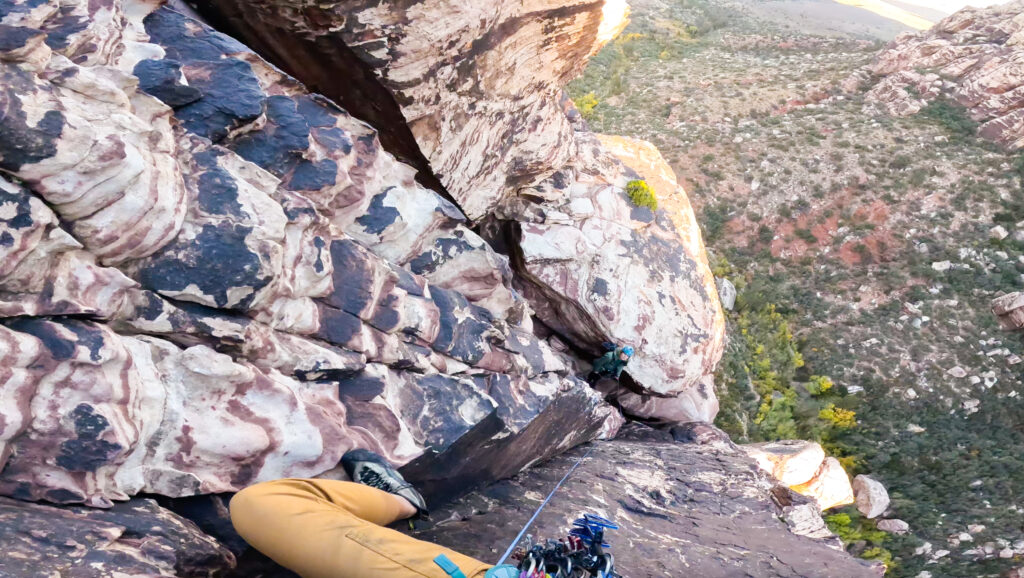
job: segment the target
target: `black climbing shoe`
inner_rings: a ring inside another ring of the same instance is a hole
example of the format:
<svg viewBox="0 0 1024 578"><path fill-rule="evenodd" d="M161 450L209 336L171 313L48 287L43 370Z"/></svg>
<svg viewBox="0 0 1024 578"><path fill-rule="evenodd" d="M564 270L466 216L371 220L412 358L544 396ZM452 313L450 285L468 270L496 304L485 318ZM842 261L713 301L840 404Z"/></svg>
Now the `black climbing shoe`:
<svg viewBox="0 0 1024 578"><path fill-rule="evenodd" d="M355 482L371 486L406 499L417 509L417 517L422 518L426 517L428 513L425 501L418 491L410 484L381 456L371 451L363 449L354 449L344 454L341 461L343 468L350 478Z"/></svg>

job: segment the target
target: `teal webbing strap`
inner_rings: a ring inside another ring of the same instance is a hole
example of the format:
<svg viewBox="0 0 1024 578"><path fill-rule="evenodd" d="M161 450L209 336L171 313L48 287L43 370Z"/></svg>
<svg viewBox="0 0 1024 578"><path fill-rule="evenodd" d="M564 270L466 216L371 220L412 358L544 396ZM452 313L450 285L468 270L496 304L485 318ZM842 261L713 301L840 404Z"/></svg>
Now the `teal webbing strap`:
<svg viewBox="0 0 1024 578"><path fill-rule="evenodd" d="M441 554L433 560L444 571L453 578L467 578L465 574L445 555Z"/></svg>

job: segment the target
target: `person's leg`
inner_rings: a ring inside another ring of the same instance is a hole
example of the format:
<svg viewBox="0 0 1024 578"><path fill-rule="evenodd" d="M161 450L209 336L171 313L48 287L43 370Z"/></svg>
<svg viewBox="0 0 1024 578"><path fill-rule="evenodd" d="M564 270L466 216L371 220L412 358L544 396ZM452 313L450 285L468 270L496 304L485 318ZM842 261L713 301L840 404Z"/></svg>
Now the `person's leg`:
<svg viewBox="0 0 1024 578"><path fill-rule="evenodd" d="M283 479L251 486L236 494L230 504L231 519L238 533L252 546L280 564L307 578L386 578L409 577L448 578L448 574L433 561L442 554L455 563L469 578L482 577L490 565L432 543L421 541L382 526L409 515L403 499L375 488L355 483L325 480Z"/></svg>

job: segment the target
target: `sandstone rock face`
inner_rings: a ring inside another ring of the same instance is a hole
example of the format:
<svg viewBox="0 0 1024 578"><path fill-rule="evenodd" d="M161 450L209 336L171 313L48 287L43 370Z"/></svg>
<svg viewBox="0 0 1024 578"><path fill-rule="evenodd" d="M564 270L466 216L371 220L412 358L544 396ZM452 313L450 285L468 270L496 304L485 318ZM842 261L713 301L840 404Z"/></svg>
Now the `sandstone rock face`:
<svg viewBox="0 0 1024 578"><path fill-rule="evenodd" d="M362 112L388 127L389 146L422 159L493 246L511 259L515 288L527 298L539 322L578 349L596 355L603 340L631 344L639 351L627 372L636 389L649 398L621 406L668 420L708 420L718 408L707 382L724 346L724 320L693 213L683 191L665 197L672 210L655 213L632 205L622 188L636 173L606 151L596 137L569 119L578 115L559 90L624 23L624 3L617 0L574 1L555 5L534 0L475 2L472 8L446 0L419 3L413 8L399 2L348 2L313 6L307 2L217 0L199 7L214 21L221 23L295 76L343 104L360 101L360 95L379 94L379 106ZM337 62L365 68L365 73L339 84Z"/></svg>
<svg viewBox="0 0 1024 578"><path fill-rule="evenodd" d="M1008 3L983 9L966 8L945 19L928 31L897 37L866 70L866 74L883 77L867 94L867 102L878 104L891 114L908 115L918 112L930 101L941 96L950 98L967 107L972 117L981 123L980 134L1014 149L1024 147L1024 109L1021 97L1024 92L1024 41L1024 2L1016 0Z"/></svg>
<svg viewBox="0 0 1024 578"><path fill-rule="evenodd" d="M854 503L854 493L848 476L836 458L827 457L819 443L799 440L782 440L784 441L749 444L740 446L757 464L759 468L773 476L786 486L803 495L813 498L821 511L838 506Z"/></svg>
<svg viewBox="0 0 1024 578"><path fill-rule="evenodd" d="M599 443L540 515L529 532L539 538L563 537L574 518L587 511L610 517L621 524L621 529L607 534L618 572L626 576L678 576L682 568L689 575L708 577L756 576L847 577L881 576L881 570L846 554L827 530L813 505L760 473L742 452L722 447L677 444L670 441L638 440L646 435L630 432L622 439ZM459 500L432 515L435 526L423 528L415 533L418 538L439 542L487 560L497 559L556 482L586 450L581 448L533 468L511 480L498 483ZM790 520L793 527L817 534L817 539L791 532L779 516Z"/></svg>
<svg viewBox="0 0 1024 578"><path fill-rule="evenodd" d="M867 518L875 518L883 514L889 506L890 501L887 490L881 483L866 475L859 475L854 478L853 486L858 510Z"/></svg>
<svg viewBox="0 0 1024 578"><path fill-rule="evenodd" d="M123 0L5 3L0 16L0 279L0 495L106 507L141 492L177 496L233 491L260 480L319 474L335 467L344 450L357 446L373 449L402 465L435 496L449 495L619 428L623 418L569 371L569 362L532 333L529 308L513 287L508 261L468 228L463 215L448 199L416 183L413 170L382 150L375 131L265 62L236 41L156 3ZM459 483L448 476L458 462Z"/></svg>
<svg viewBox="0 0 1024 578"><path fill-rule="evenodd" d="M554 3L539 0L487 1L468 4L451 0L433 0L412 6L402 2L352 1L317 5L300 0L263 0L256 2L217 1L214 16L226 17L242 39L259 52L289 64L316 47L340 40L379 77L379 81L392 93L399 112L435 173L472 220L480 219L517 188L538 183L572 159L577 150L571 123L561 112L559 100L560 89L582 72L585 61L626 25L628 8L624 0L576 0ZM278 44L261 41L260 33L274 29L295 37ZM302 59L302 66L322 66Z"/></svg>
<svg viewBox="0 0 1024 578"><path fill-rule="evenodd" d="M0 542L4 547L4 554L0 559L0 576L162 576L207 577L218 576L235 567L235 557L222 545L202 532L192 523L162 508L151 499L139 499L104 510L75 507L61 509L0 497Z"/></svg>
<svg viewBox="0 0 1024 578"><path fill-rule="evenodd" d="M1024 328L1024 293L1020 292L1016 292L1001 296L993 300L991 304L993 312L999 320L1001 326L1006 330L1015 330Z"/></svg>

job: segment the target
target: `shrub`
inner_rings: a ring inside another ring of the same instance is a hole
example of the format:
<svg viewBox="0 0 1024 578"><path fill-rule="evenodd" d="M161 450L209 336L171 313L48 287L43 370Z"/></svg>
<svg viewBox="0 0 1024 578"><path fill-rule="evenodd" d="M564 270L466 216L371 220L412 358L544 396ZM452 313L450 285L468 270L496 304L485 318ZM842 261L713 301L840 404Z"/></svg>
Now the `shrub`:
<svg viewBox="0 0 1024 578"><path fill-rule="evenodd" d="M935 121L946 129L956 137L967 138L975 136L978 128L979 124L970 117L966 108L955 102L947 99L938 99L933 101L921 110L921 115Z"/></svg>
<svg viewBox="0 0 1024 578"><path fill-rule="evenodd" d="M720 203L705 207L701 214L701 222L706 242L711 243L720 239L725 230L725 225L729 216L729 210L727 205Z"/></svg>
<svg viewBox="0 0 1024 578"><path fill-rule="evenodd" d="M584 119L589 120L593 117L594 109L598 106L599 101L594 92L590 92L574 100L574 104Z"/></svg>
<svg viewBox="0 0 1024 578"><path fill-rule="evenodd" d="M637 179L627 183L626 191L634 204L639 207L646 207L652 210L657 210L658 206L658 202L654 192L644 180Z"/></svg>
<svg viewBox="0 0 1024 578"><path fill-rule="evenodd" d="M818 241L818 239L813 233L810 229L803 228L799 228L794 231L797 237L809 244L816 244Z"/></svg>
<svg viewBox="0 0 1024 578"><path fill-rule="evenodd" d="M821 419L840 429L848 429L856 426L856 415L854 411L844 409L836 407L835 404L829 404L828 406L820 410L818 416Z"/></svg>
<svg viewBox="0 0 1024 578"><path fill-rule="evenodd" d="M829 377L821 376L811 376L810 381L806 387L807 391L813 396L817 397L827 393L833 388L834 384Z"/></svg>

